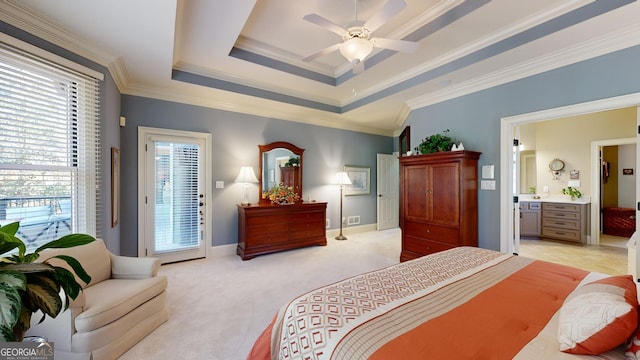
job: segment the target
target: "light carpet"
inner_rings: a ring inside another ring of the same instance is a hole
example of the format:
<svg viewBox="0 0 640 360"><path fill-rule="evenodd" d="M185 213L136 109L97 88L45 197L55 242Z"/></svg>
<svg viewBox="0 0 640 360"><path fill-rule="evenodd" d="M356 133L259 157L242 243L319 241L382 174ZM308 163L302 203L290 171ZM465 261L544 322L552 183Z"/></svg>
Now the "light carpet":
<svg viewBox="0 0 640 360"><path fill-rule="evenodd" d="M255 340L271 321L279 308L295 297L303 293L357 274L379 269L398 263L401 249L401 234L399 229L350 234L345 242L329 238L327 246L316 246L257 257L244 262L236 255L190 261L162 266L159 273L168 276L168 287L169 321L162 325L123 355L120 359L215 359L226 360L245 359Z"/></svg>

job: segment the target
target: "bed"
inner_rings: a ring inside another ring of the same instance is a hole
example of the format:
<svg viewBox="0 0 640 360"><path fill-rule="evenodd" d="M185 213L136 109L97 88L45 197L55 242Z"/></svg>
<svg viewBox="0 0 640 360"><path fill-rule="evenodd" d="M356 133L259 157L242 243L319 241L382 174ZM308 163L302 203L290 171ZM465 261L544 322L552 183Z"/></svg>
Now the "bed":
<svg viewBox="0 0 640 360"><path fill-rule="evenodd" d="M636 285L632 276L610 276L552 263L471 247L459 247L356 276L303 294L282 307L255 343L247 359L253 360L284 359L561 359L599 358L604 359L626 359L625 354L638 350L639 341L628 343L637 336L638 308Z"/></svg>

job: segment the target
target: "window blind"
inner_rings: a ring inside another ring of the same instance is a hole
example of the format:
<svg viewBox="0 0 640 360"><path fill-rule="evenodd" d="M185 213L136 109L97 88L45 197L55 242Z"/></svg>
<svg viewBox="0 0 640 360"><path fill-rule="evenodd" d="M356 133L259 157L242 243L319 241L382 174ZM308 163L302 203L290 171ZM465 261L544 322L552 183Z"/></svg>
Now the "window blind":
<svg viewBox="0 0 640 360"><path fill-rule="evenodd" d="M35 247L66 234L80 232L98 236L100 227L98 222L100 205L98 192L100 175L99 148L99 81L95 79L0 42L0 223L4 224L20 220L19 234L31 246Z"/></svg>
<svg viewBox="0 0 640 360"><path fill-rule="evenodd" d="M154 142L155 166L155 186L156 190L155 205L155 251L182 249L199 245L199 225L200 217L198 211L199 194L198 173L199 147L195 144L181 143L159 142Z"/></svg>

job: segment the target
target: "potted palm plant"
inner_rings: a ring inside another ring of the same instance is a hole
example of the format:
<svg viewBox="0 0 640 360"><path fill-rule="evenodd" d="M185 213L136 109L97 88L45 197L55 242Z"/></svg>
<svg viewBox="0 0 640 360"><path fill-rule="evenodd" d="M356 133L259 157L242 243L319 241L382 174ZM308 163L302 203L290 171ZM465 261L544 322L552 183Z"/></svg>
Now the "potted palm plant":
<svg viewBox="0 0 640 360"><path fill-rule="evenodd" d="M52 257L66 262L74 272L62 267L51 265L48 259L43 262L36 262L43 250L50 248L67 248L87 244L95 240L92 236L84 234L70 234L47 243L39 247L32 253L27 253L25 243L16 236L20 224L16 222L0 227L0 334L5 341L21 341L30 326L32 314L40 310L44 314L40 320L44 321L46 315L55 317L63 310L67 310L69 303L69 299L76 299L82 289L81 285L77 282L74 273L84 282L88 284L91 278L76 259L70 256L60 255ZM11 254L17 248L17 253Z"/></svg>

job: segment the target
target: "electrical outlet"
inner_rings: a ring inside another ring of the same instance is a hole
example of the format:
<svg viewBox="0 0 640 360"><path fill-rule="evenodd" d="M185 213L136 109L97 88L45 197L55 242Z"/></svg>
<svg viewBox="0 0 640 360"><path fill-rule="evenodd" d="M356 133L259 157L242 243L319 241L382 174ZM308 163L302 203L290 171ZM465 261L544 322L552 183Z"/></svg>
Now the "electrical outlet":
<svg viewBox="0 0 640 360"><path fill-rule="evenodd" d="M326 229L329 229L330 227L330 220L328 217L326 220Z"/></svg>
<svg viewBox="0 0 640 360"><path fill-rule="evenodd" d="M345 225L346 225L346 217L342 217L342 224Z"/></svg>

